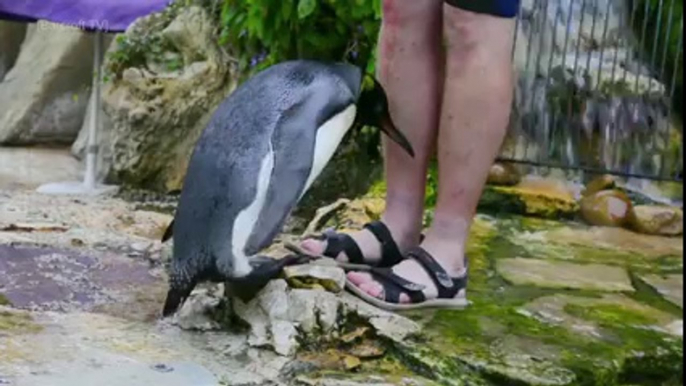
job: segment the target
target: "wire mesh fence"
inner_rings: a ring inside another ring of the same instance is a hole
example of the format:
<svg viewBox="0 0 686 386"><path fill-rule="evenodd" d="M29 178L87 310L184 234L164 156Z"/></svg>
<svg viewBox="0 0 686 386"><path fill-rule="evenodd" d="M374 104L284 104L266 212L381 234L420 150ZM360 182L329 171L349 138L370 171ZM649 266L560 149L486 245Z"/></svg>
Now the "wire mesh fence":
<svg viewBox="0 0 686 386"><path fill-rule="evenodd" d="M524 0L517 22L513 57L518 76L511 124L499 160L526 164L658 180L682 181L683 157L682 137L683 7L681 0Z"/></svg>

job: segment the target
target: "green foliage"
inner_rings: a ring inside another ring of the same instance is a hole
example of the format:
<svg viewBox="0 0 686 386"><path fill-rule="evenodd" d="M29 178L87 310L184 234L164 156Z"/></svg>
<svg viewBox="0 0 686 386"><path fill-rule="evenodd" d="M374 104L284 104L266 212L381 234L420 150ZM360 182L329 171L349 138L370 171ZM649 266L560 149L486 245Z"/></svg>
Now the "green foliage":
<svg viewBox="0 0 686 386"><path fill-rule="evenodd" d="M678 117L682 120L683 114L683 42L679 43L683 34L683 2L678 0L634 0L636 9L636 13L632 27L641 50L641 57L650 66L657 77L666 85L669 90L674 89L674 94L672 98L672 105Z"/></svg>
<svg viewBox="0 0 686 386"><path fill-rule="evenodd" d="M351 62L373 73L375 60L374 56L381 15L381 0L306 0L288 1L266 0L224 0L221 15L221 43L231 47L237 52L241 72L247 76L253 71L258 71L283 60L302 59L334 60Z"/></svg>

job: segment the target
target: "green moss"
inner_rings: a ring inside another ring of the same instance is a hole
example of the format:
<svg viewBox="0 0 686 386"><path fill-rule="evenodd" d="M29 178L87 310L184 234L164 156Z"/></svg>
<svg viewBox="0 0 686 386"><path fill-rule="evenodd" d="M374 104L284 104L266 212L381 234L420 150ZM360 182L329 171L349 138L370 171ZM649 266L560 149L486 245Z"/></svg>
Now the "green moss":
<svg viewBox="0 0 686 386"><path fill-rule="evenodd" d="M680 51L678 43L682 31L679 26L683 18L683 2L679 1L664 2L660 0L634 0L636 14L632 28L636 37L639 50L641 50L641 59L645 61L659 77L662 82L669 88L674 83L675 89L672 105L678 117L682 119L683 89L683 46ZM667 47L666 63L662 60L665 47ZM654 51L657 55L655 62L650 62ZM642 36L645 27L645 37ZM661 71L664 64L664 72ZM676 79L673 78L676 72Z"/></svg>
<svg viewBox="0 0 686 386"><path fill-rule="evenodd" d="M0 310L0 337L3 332L16 333L34 333L40 331L41 327L33 323L31 316L27 313L23 312L13 312Z"/></svg>
<svg viewBox="0 0 686 386"><path fill-rule="evenodd" d="M676 305L668 301L653 288L641 280L633 273L631 275L632 284L636 291L628 296L637 301L650 306L656 309L667 313L679 318L683 318L683 310Z"/></svg>
<svg viewBox="0 0 686 386"><path fill-rule="evenodd" d="M506 219L498 219L498 233L500 237L490 246L492 258L509 258L515 256L553 260L572 261L579 263L597 263L625 267L635 272L668 273L677 273L682 271L683 265L683 257L679 255L667 255L659 256L650 251L651 254L643 254L636 250L624 249L600 245L587 245L577 241L566 234L563 240L544 234L555 229L568 228L586 230L584 225L516 216L510 216ZM540 238L530 236L531 233L541 232Z"/></svg>
<svg viewBox="0 0 686 386"><path fill-rule="evenodd" d="M6 306L11 305L11 303L7 297L0 293L0 306Z"/></svg>
<svg viewBox="0 0 686 386"><path fill-rule="evenodd" d="M597 322L602 325L607 326L649 325L658 322L650 316L625 308L620 305L601 305L590 307L586 307L573 304L569 304L565 306L565 311L571 315Z"/></svg>
<svg viewBox="0 0 686 386"><path fill-rule="evenodd" d="M553 192L539 191L532 191L515 187L486 186L481 197L478 207L479 212L497 215L518 214L539 217L549 219L570 219L574 218L579 208L578 204L572 197L563 197Z"/></svg>
<svg viewBox="0 0 686 386"><path fill-rule="evenodd" d="M138 31L134 33L117 35L115 39L115 48L107 54L104 69L104 77L106 81L119 79L126 68L146 68L150 62L158 63L169 71L175 71L183 67L183 61L173 45L162 37L159 33L165 29L174 19L178 15L180 10L194 4L206 8L211 3L198 0L175 0L162 11L152 14L142 23L146 25L146 31ZM215 9L208 9L210 15L216 20L219 16ZM193 58L199 61L205 59L201 57ZM152 34L148 31L157 31Z"/></svg>
<svg viewBox="0 0 686 386"><path fill-rule="evenodd" d="M520 233L522 224L539 231L549 225L545 220L530 221L513 215L506 220L498 219L496 227L471 246L472 258L469 297L472 304L467 310L459 311L408 312L406 315L424 324L427 342L413 354L404 354L406 360L416 361L415 367L425 366L422 371L442 372L447 378L456 373L476 373L485 384L509 385L532 384L528 379L537 374L558 374L560 384L564 384L566 370L573 372L575 379L570 385L615 386L628 384L627 379L638 385L649 385L641 379L650 379L650 375L669 368L672 374L680 372L681 353L670 348L662 333L634 326L650 324L656 321L650 316L614 304L588 308L568 306L566 311L571 315L592 321L619 337L619 340L602 340L580 335L564 327L543 323L519 311L520 307L539 297L557 294L568 294L578 297L601 298L601 294L591 291L563 291L526 286L510 286L494 273L493 264L497 258L523 254L528 250L511 242L511 235ZM647 356L646 366L635 359L635 352L644 352ZM512 363L508 353L520 358L539 358L519 363ZM603 251L598 255L586 258L611 258L611 251ZM584 248L580 250L586 254L594 248ZM560 247L559 254L571 247ZM519 346L511 342L530 342ZM627 256L621 254L615 261L619 264L619 259ZM671 376L653 379L668 380ZM652 347L662 347L659 351Z"/></svg>
<svg viewBox="0 0 686 386"><path fill-rule="evenodd" d="M575 385L611 386L624 384L623 379L643 379L664 369L681 372L681 353L666 343L665 336L652 330L630 327L632 323L643 324L653 322L651 317L610 305L586 309L576 306L566 308L571 314L595 321L621 336L621 342L595 340L574 333L564 328L545 324L517 312L516 306L523 298L500 302L496 298L509 298L512 288L508 288L498 296L484 297L472 294L474 304L469 310L460 312L446 311L436 311L431 321L426 327L432 348L441 353L442 357L448 356L467 363L489 363L495 366L509 366L501 353L494 352L493 347L500 342L514 338L553 348L552 352L558 354L541 359L548 367L571 370L576 376ZM527 351L531 348L505 347L504 351L519 355L535 355ZM648 365L634 359L636 351L646 352ZM483 370L485 376L489 371L487 365ZM514 384L512 380L501 384ZM520 354L511 350L523 350ZM661 346L661 351L652 349Z"/></svg>

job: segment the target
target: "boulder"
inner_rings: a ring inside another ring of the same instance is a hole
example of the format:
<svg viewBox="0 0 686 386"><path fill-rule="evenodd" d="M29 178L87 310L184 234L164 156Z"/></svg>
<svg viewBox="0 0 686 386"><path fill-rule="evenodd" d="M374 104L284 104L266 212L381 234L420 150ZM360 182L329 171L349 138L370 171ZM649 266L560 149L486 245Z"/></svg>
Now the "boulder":
<svg viewBox="0 0 686 386"><path fill-rule="evenodd" d="M633 208L629 215L629 224L630 228L638 232L651 235L674 236L678 236L683 234L683 211L678 208L665 205L641 205Z"/></svg>
<svg viewBox="0 0 686 386"><path fill-rule="evenodd" d="M13 66L19 54L20 49L26 35L26 24L16 22L0 20L0 83Z"/></svg>
<svg viewBox="0 0 686 386"><path fill-rule="evenodd" d="M508 163L495 163L491 168L489 172L487 181L489 184L496 185L510 186L518 184L521 180L521 176L519 171L515 165Z"/></svg>
<svg viewBox="0 0 686 386"><path fill-rule="evenodd" d="M118 36L108 55L106 63L108 81L103 90L103 109L107 115L106 132L100 140L106 160L101 174L107 175L107 180L118 184L162 191L180 190L191 153L197 139L216 108L235 86L229 59L217 44L214 22L205 10L196 6L180 8L170 7L163 12L138 19L125 34Z"/></svg>
<svg viewBox="0 0 686 386"><path fill-rule="evenodd" d="M632 208L632 203L628 196L620 191L616 190L604 190L585 197L581 200L580 206L582 218L591 225L620 227L624 225Z"/></svg>
<svg viewBox="0 0 686 386"><path fill-rule="evenodd" d="M602 175L593 179L586 184L585 188L582 193L585 198L601 191L615 188L616 184L616 181L614 177L609 175Z"/></svg>
<svg viewBox="0 0 686 386"><path fill-rule="evenodd" d="M563 181L554 179L529 176L514 186L486 186L478 206L479 211L489 213L514 213L552 219L565 218L573 218L580 208L575 196L578 194Z"/></svg>
<svg viewBox="0 0 686 386"><path fill-rule="evenodd" d="M401 343L419 333L421 329L419 324L405 317L378 309L346 293L336 293L321 289L306 289L292 288L285 280L279 279L270 282L256 297L247 303L235 298L231 298L234 317L246 324L249 331L248 344L254 347L267 348L283 356L293 356L301 349L304 342L317 346L320 346L347 340L347 335L361 328L370 332L372 336L387 342Z"/></svg>
<svg viewBox="0 0 686 386"><path fill-rule="evenodd" d="M93 51L93 36L74 28L43 22L29 33L14 66L6 75L0 87L0 104L3 108L0 112L0 144L22 145L50 143L71 144L75 138L82 124L92 83Z"/></svg>

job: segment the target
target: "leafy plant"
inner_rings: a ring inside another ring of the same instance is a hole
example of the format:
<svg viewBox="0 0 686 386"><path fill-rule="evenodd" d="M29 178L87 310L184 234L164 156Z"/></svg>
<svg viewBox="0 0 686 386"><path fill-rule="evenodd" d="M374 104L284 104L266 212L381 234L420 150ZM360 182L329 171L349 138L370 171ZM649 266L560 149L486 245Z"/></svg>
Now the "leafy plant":
<svg viewBox="0 0 686 386"><path fill-rule="evenodd" d="M222 0L220 42L236 51L242 72L247 76L268 66L285 60L300 59L337 60L353 63L373 74L375 67L375 50L381 15L381 0L303 0L289 1L267 0Z"/></svg>

